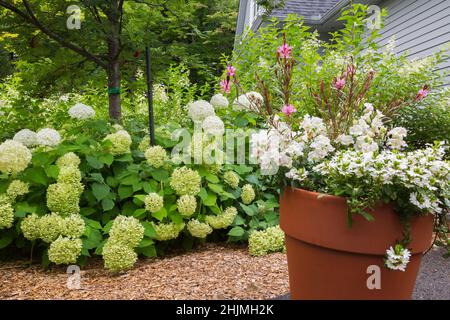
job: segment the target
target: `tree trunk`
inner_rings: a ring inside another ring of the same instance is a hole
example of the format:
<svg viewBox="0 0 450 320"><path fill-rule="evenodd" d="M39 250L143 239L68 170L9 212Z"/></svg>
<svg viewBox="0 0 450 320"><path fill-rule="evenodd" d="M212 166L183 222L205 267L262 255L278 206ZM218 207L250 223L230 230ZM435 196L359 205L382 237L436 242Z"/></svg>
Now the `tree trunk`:
<svg viewBox="0 0 450 320"><path fill-rule="evenodd" d="M108 70L108 83L109 105L109 115L111 119L118 120L121 118L121 109L120 86L120 64L118 60L110 62Z"/></svg>
<svg viewBox="0 0 450 320"><path fill-rule="evenodd" d="M107 72L108 76L109 111L110 118L114 120L120 120L121 116L121 107L120 86L121 78L119 57L121 49L121 42L120 38L121 32L121 14L123 1L113 0L115 1L111 1L110 9L107 14L110 25L110 31L107 38L108 50L108 68Z"/></svg>

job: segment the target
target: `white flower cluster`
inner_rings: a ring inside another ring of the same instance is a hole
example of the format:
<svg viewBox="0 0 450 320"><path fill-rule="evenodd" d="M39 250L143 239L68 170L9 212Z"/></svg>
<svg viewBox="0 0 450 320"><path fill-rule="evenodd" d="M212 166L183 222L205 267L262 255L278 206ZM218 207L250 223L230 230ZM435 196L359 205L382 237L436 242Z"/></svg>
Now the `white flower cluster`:
<svg viewBox="0 0 450 320"><path fill-rule="evenodd" d="M80 103L78 103L71 107L68 112L71 118L82 120L90 119L95 117L95 112L93 108L87 105Z"/></svg>
<svg viewBox="0 0 450 320"><path fill-rule="evenodd" d="M216 115L215 114L214 107L208 102L204 100L199 100L188 104L188 113L190 118L195 122L203 122L207 117Z"/></svg>
<svg viewBox="0 0 450 320"><path fill-rule="evenodd" d="M29 147L38 146L36 145L44 146L53 147L57 145L61 142L61 138L60 134L56 130L48 128L40 129L36 134L34 131L27 129L23 129L17 132L13 137L13 141L20 143L24 146Z"/></svg>
<svg viewBox="0 0 450 320"><path fill-rule="evenodd" d="M334 149L329 139L326 135L326 130L322 119L314 117L305 116L300 126L301 130L293 132L287 124L282 122L275 118L271 129L252 135L251 142L251 156L260 164L261 168L265 174L275 174L281 166L292 170L293 161L306 155L309 162L315 163L327 157ZM289 175L295 176L293 170Z"/></svg>
<svg viewBox="0 0 450 320"><path fill-rule="evenodd" d="M60 134L56 130L49 128L45 128L40 130L39 130L36 135L36 141L38 145L44 146L53 147L57 145L61 142L61 138Z"/></svg>
<svg viewBox="0 0 450 320"><path fill-rule="evenodd" d="M250 145L250 154L251 158L259 163L263 172L268 175L277 173L279 166L292 167L292 158L288 152L298 153L296 152L303 153L303 143L293 143L291 130L285 123L279 122L275 122L275 127L268 130L261 130L257 133L251 136Z"/></svg>
<svg viewBox="0 0 450 320"><path fill-rule="evenodd" d="M30 150L25 146L18 142L11 140L7 140L0 144L0 172L8 174L16 174L21 172L27 168L32 158L32 154Z"/></svg>
<svg viewBox="0 0 450 320"><path fill-rule="evenodd" d="M244 110L254 111L258 111L262 106L264 103L264 99L263 97L260 93L253 91L240 95L233 103L233 109L237 111Z"/></svg>
<svg viewBox="0 0 450 320"><path fill-rule="evenodd" d="M212 105L217 109L226 108L228 107L229 103L228 99L222 94L220 93L218 94L216 94L211 98L210 103Z"/></svg>
<svg viewBox="0 0 450 320"><path fill-rule="evenodd" d="M349 129L349 135L342 135L337 138L342 145L347 146L354 145L354 149L357 151L366 152L374 152L378 150L380 142L382 141L386 132L386 129L383 125L383 114L377 110L376 113L370 103L366 103L363 116Z"/></svg>
<svg viewBox="0 0 450 320"><path fill-rule="evenodd" d="M399 270L404 272L406 269L406 267L409 262L411 255L410 251L399 244L397 244L394 249L392 246L386 251L386 256L385 263L386 267L392 270Z"/></svg>
<svg viewBox="0 0 450 320"><path fill-rule="evenodd" d="M404 140L407 134L407 130L405 128L399 127L398 128L394 128L388 132L389 140L388 138L387 145L393 149L398 150L400 150L408 145L406 143Z"/></svg>
<svg viewBox="0 0 450 320"><path fill-rule="evenodd" d="M204 132L209 134L216 135L223 135L225 131L225 127L223 122L218 116L212 115L214 116L209 116L203 121L202 126Z"/></svg>
<svg viewBox="0 0 450 320"><path fill-rule="evenodd" d="M202 129L206 134L217 135L223 135L225 131L225 127L224 123L215 113L213 105L208 102L203 100L199 100L189 104L188 107L188 113L190 117L194 123L201 124ZM211 100L212 104L213 102L217 108L225 106L225 104L228 105L228 100L222 95L219 94L214 96ZM221 100L225 99L226 102Z"/></svg>
<svg viewBox="0 0 450 320"><path fill-rule="evenodd" d="M312 168L315 172L333 179L349 180L355 177L364 184L385 187L392 186L409 190L409 200L411 205L415 206L418 210L429 213L441 213L447 205L439 199L445 198L450 186L450 165L448 161L443 160L445 153L445 146L441 144L433 148L402 153L396 151L384 150L380 152L366 153L350 150L337 152L331 159Z"/></svg>
<svg viewBox="0 0 450 320"><path fill-rule="evenodd" d="M163 103L167 103L169 100L169 98L167 94L165 86L162 84L154 84L153 87L153 96L155 101Z"/></svg>
<svg viewBox="0 0 450 320"><path fill-rule="evenodd" d="M34 131L27 129L23 129L19 131L14 135L13 140L22 144L27 147L31 147L37 144L36 134Z"/></svg>
<svg viewBox="0 0 450 320"><path fill-rule="evenodd" d="M444 160L446 148L443 143L425 149L408 152L400 152L406 145L404 139L407 133L405 129L400 127L391 129L389 133L383 123L383 113L374 110L371 104L365 104L365 109L362 116L349 128L349 133L341 135L336 139L334 148L327 136L326 127L320 118L305 116L302 121L297 132L293 132L287 124L274 119L272 128L252 136L251 143L251 155L257 160L265 174L275 174L272 170L281 167L287 168L286 178L293 181L300 182L307 180L309 175L313 175L323 179L331 179L340 183L347 181L351 183L355 177L363 185L383 188L392 186L396 189L409 190L409 203L417 209L425 213L441 213L447 205L450 190L450 165L448 161Z"/></svg>

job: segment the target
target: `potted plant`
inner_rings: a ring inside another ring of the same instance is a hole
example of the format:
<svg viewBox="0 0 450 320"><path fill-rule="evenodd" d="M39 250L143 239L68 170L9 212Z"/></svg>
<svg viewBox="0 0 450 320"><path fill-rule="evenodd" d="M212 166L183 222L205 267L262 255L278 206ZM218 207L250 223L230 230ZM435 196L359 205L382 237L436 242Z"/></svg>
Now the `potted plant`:
<svg viewBox="0 0 450 320"><path fill-rule="evenodd" d="M288 44L285 37L276 52L276 64L267 68L275 73L271 84L256 72L257 86L262 95L245 95L250 103L248 109L261 115L267 122L267 129L251 136L252 154L264 172L277 177L282 187L280 202L280 227L285 231L291 293L292 299L411 299L422 256L433 244L433 237L450 246L448 235L447 214L450 202L450 164L446 157L447 147L443 141L420 149L409 148L405 140L408 133L405 128L392 126L391 121L403 106L414 106L426 98L431 89L428 84L409 88L404 84L401 76L374 57L383 58L382 54L361 53L354 41L354 26L362 25L361 7L355 7L344 20L348 23L340 38L336 36L334 45L323 44L324 48L333 52L313 56L309 38L309 44L301 47L303 61L294 57L293 47ZM234 83L239 93L242 83L236 78L239 70L224 81ZM396 80L398 84L395 91L389 90ZM387 59L393 59L393 54L385 53ZM295 94L302 99L294 100ZM242 95L236 101L243 100Z"/></svg>

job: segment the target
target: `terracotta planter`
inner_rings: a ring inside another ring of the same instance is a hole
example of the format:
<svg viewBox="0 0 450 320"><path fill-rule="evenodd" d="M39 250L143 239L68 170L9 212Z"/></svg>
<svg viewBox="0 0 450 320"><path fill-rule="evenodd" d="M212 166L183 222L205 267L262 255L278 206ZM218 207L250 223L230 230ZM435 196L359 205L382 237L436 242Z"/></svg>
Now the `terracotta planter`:
<svg viewBox="0 0 450 320"><path fill-rule="evenodd" d="M291 295L292 299L411 299L423 252L429 248L432 240L433 218L430 216L413 218L411 228L412 241L409 246L412 256L405 272L388 270L384 265L383 259L387 248L402 238L402 226L399 218L390 205L382 205L371 213L376 220L368 221L359 215L354 215L353 225L350 229L347 224L347 206L344 198L329 196L318 197L318 193L298 189L286 188L280 200L280 225L286 235L286 241ZM374 271L367 272L370 265L380 266L380 289L368 289L367 281Z"/></svg>

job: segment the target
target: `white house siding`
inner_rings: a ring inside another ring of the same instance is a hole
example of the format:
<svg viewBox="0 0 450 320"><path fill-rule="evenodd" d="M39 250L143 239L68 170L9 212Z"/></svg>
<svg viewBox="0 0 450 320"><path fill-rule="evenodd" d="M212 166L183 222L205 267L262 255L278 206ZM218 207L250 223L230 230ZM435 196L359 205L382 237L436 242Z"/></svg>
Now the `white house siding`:
<svg viewBox="0 0 450 320"><path fill-rule="evenodd" d="M387 0L381 2L380 6L388 10L388 15L385 20L385 28L380 32L381 36L379 42L382 47L386 46L390 38L395 34L396 44L395 53L407 53L408 59L420 59L440 50L446 44L449 49L450 39L450 0ZM446 59L441 65L435 67L440 72L450 72L450 59ZM445 86L450 86L450 74L445 79Z"/></svg>

